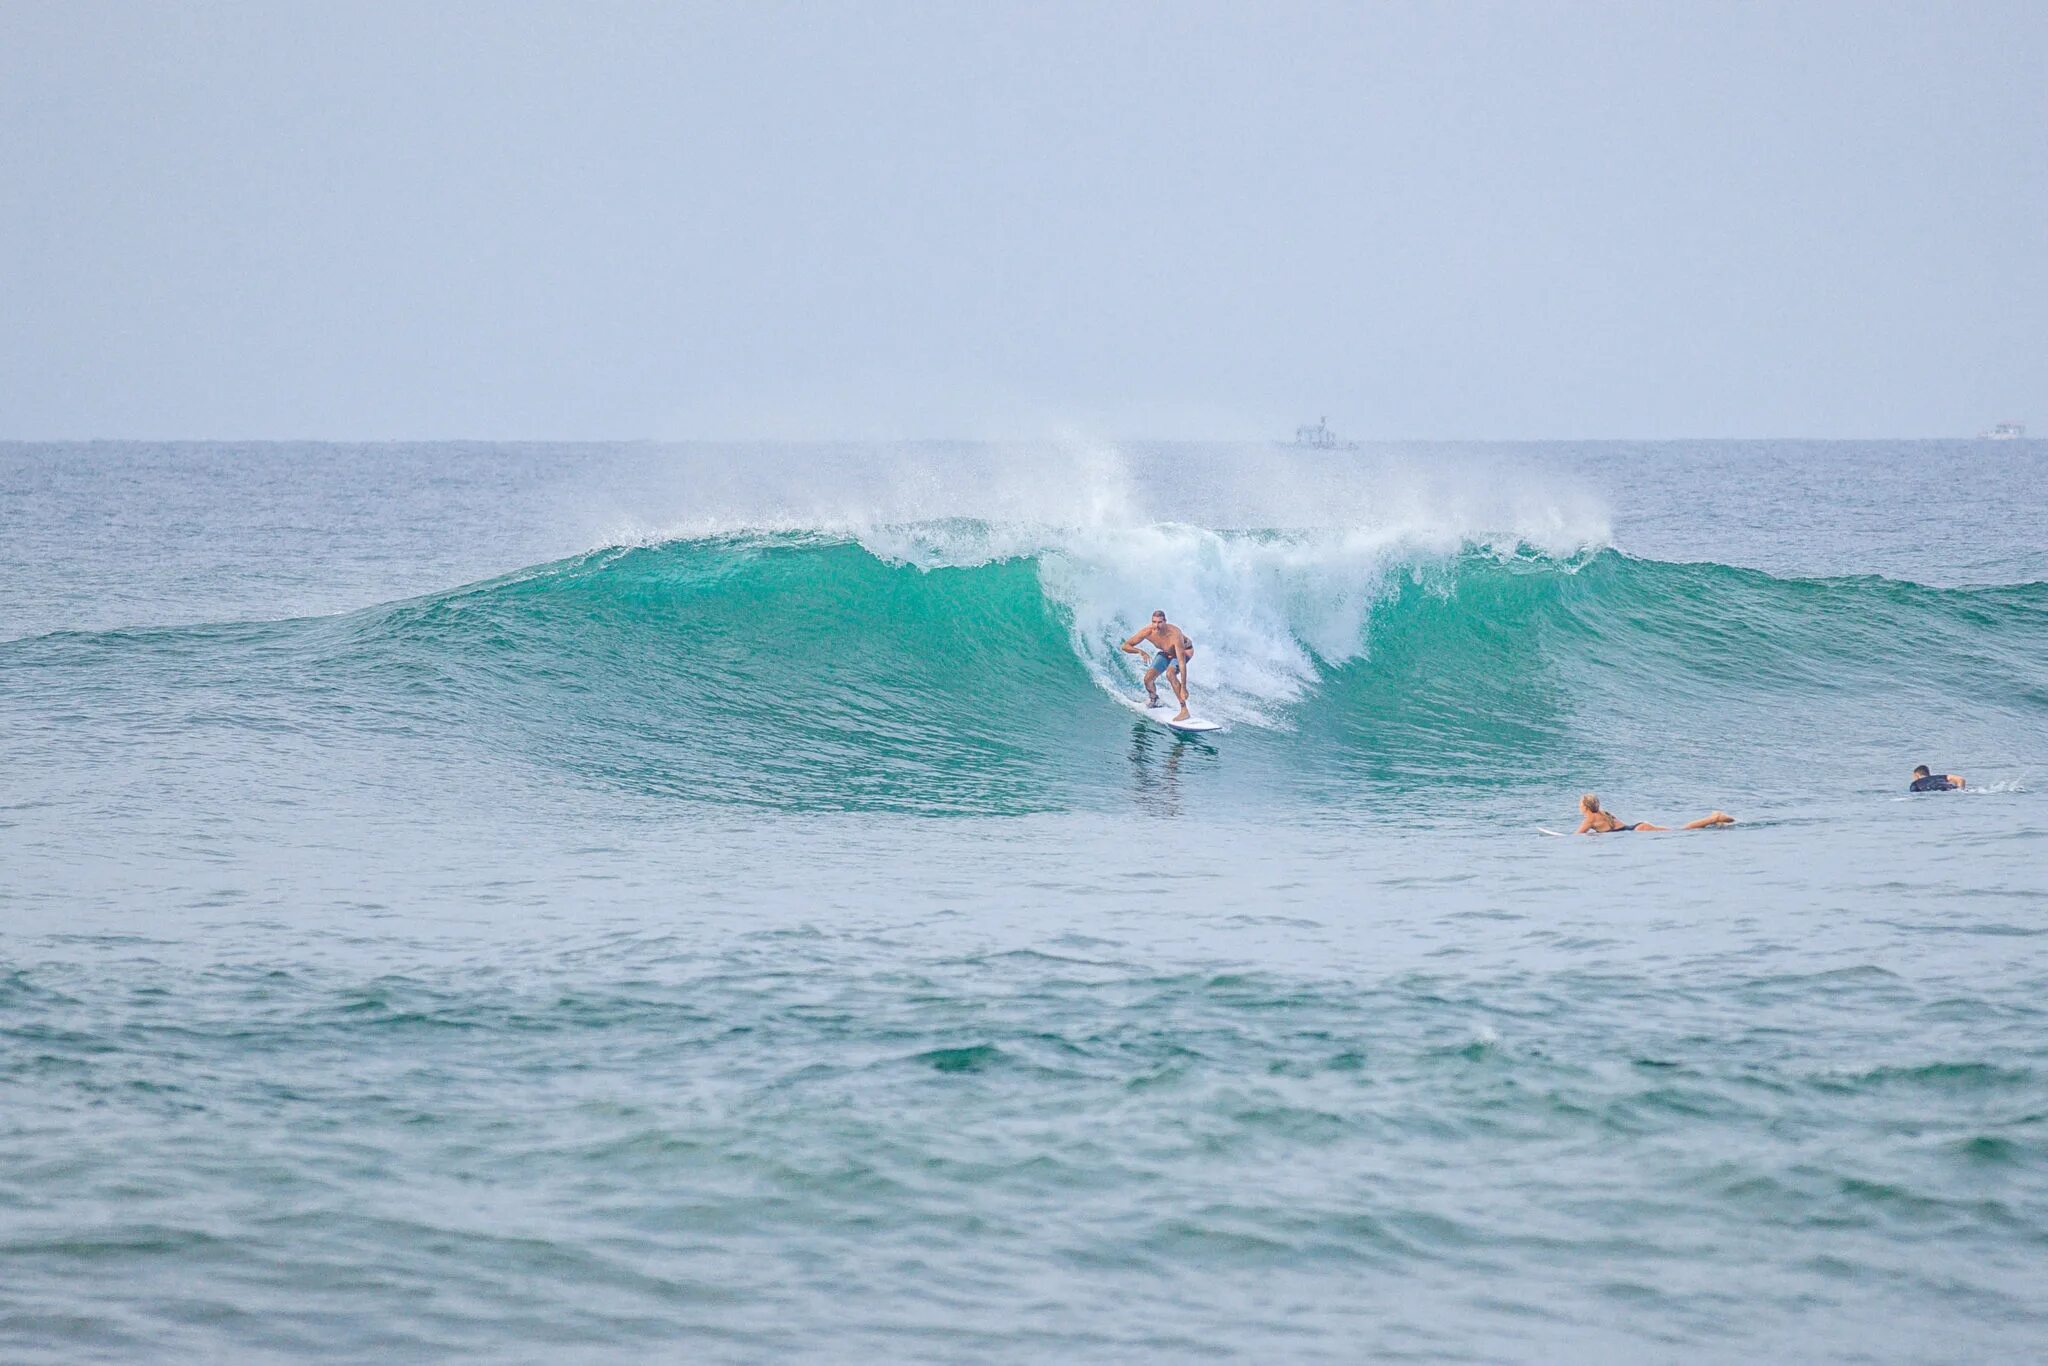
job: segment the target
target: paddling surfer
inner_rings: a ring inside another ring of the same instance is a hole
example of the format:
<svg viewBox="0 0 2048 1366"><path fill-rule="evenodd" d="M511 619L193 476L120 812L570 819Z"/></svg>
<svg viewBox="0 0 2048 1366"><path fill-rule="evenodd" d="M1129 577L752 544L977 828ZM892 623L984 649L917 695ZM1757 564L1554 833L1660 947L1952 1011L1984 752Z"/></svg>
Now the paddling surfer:
<svg viewBox="0 0 2048 1366"><path fill-rule="evenodd" d="M1580 800L1581 819L1576 834L1594 834L1632 832L1665 832L1671 828L1644 822L1631 823L1621 820L1602 808L1597 794L1587 793ZM1718 810L1707 816L1684 825L1683 830L1695 830L1734 823L1733 818Z"/></svg>
<svg viewBox="0 0 2048 1366"><path fill-rule="evenodd" d="M1931 775L1929 768L1923 764L1914 768L1909 784L1909 791L1914 793L1947 791L1964 789L1966 785L1964 778L1958 774Z"/></svg>
<svg viewBox="0 0 2048 1366"><path fill-rule="evenodd" d="M1180 703L1179 713L1172 719L1177 722L1190 719L1187 673L1194 651L1194 642L1179 628L1169 623L1163 610L1152 612L1150 624L1133 635L1122 644L1121 649L1127 653L1146 655L1143 644L1150 644L1158 652L1149 658L1143 680L1149 706L1156 708L1161 705L1155 686L1162 673Z"/></svg>

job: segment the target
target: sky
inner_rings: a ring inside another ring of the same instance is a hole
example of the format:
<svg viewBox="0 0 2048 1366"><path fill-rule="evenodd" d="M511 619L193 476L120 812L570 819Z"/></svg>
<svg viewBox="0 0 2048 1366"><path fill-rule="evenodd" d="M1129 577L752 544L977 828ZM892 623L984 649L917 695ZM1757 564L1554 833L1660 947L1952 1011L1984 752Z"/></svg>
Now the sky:
<svg viewBox="0 0 2048 1366"><path fill-rule="evenodd" d="M130 3L0 0L0 439L402 439L1279 438L1318 418L1362 439L1945 436L2011 419L2048 429L2048 5L2039 0L1753 3L951 3Z"/></svg>

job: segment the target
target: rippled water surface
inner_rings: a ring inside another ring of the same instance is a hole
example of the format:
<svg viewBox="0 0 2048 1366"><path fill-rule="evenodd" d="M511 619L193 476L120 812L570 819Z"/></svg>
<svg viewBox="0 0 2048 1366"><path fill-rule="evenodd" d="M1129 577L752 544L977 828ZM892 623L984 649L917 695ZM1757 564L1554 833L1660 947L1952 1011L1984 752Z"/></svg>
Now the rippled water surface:
<svg viewBox="0 0 2048 1366"><path fill-rule="evenodd" d="M0 1358L900 1360L2024 1360L2048 1347L2048 842L2037 774L2048 738L2048 506L2040 443L1392 448L1311 459L1255 448L0 447ZM1114 645L1159 605L1197 638L1197 705L1227 724L1213 741L1177 739L1115 704L1136 682ZM1725 831L1555 840L1590 787L1631 821L1735 813ZM1970 778L1965 794L1908 799L1905 773L1917 761Z"/></svg>

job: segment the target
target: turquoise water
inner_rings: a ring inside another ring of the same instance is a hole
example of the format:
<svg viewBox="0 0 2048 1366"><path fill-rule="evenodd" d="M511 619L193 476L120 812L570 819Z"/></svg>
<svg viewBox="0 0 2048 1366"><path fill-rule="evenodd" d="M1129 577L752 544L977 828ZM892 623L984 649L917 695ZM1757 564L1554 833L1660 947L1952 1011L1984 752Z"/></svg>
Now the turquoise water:
<svg viewBox="0 0 2048 1366"><path fill-rule="evenodd" d="M0 1356L41 1362L87 1358L972 1359L1904 1360L2033 1357L2048 1338L2048 839L2035 777L2048 737L2048 509L2040 442L1423 447L1314 458L1260 447L0 447ZM1197 707L1227 725L1215 740L1175 738L1115 704L1136 678L1114 645L1158 605L1197 638ZM1674 823L1724 807L1739 825L1699 834L1553 841L1587 788L1628 819ZM1907 799L1914 762L1970 776L1964 795Z"/></svg>

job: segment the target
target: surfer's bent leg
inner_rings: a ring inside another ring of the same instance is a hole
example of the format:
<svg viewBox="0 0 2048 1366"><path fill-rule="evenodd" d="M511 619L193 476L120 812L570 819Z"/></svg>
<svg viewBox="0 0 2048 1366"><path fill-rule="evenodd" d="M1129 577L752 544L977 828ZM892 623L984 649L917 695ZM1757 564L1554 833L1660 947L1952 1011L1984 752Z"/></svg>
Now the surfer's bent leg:
<svg viewBox="0 0 2048 1366"><path fill-rule="evenodd" d="M1180 710L1174 720L1187 720L1190 715L1186 677L1186 661L1176 659L1166 675L1180 705Z"/></svg>
<svg viewBox="0 0 2048 1366"><path fill-rule="evenodd" d="M1149 660L1142 682L1150 705L1155 706L1159 705L1156 687L1160 672L1164 669L1168 656L1158 652Z"/></svg>

